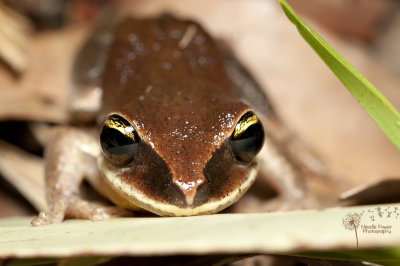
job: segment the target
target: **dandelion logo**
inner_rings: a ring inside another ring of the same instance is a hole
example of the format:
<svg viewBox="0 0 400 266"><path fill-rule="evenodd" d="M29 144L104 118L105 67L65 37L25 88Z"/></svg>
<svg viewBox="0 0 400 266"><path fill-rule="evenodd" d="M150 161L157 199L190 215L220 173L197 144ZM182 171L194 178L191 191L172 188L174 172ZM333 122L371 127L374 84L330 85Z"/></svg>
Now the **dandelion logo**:
<svg viewBox="0 0 400 266"><path fill-rule="evenodd" d="M359 213L355 212L353 213L348 213L342 220L343 226L344 226L346 230L352 231L353 230L355 231L357 248L358 248L358 235L357 231L359 226L360 226L361 216L362 218L362 213Z"/></svg>

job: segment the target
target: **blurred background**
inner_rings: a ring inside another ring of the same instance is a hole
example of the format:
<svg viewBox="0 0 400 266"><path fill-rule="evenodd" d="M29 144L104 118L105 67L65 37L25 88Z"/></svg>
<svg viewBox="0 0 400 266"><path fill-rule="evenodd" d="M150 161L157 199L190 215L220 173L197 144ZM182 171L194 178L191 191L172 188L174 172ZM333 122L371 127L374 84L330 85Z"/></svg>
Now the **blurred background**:
<svg viewBox="0 0 400 266"><path fill-rule="evenodd" d="M43 149L31 130L40 130L40 123L53 124L68 123L68 91L70 70L76 50L87 34L90 27L105 10L114 9L137 16L154 16L161 13L170 12L180 17L197 20L215 37L228 43L269 95L282 120L311 147L320 155L327 165L336 185L334 190L323 180L310 180L310 186L315 190L322 207L335 206L340 193L354 187L400 176L400 154L385 137L336 78L307 45L284 15L277 0L231 0L205 1L153 0L149 1L99 0L82 1L74 0L5 0L0 3L0 138L19 147L35 156L42 156ZM368 0L288 0L294 10L378 88L396 107L400 109L400 5L397 0ZM25 198L25 193L15 189L12 177L22 171L17 158L11 163L7 148L0 149L0 213L0 217L20 215L33 215L35 210ZM38 161L37 175L41 175L41 161Z"/></svg>
<svg viewBox="0 0 400 266"><path fill-rule="evenodd" d="M155 16L161 13L169 12L183 18L188 18L198 21L216 38L228 43L242 62L262 85L284 123L318 154L328 167L331 176L329 180L307 180L307 184L315 194L321 208L340 205L338 199L342 192L361 185L367 186L389 180L391 187L397 189L400 185L400 154L386 138L337 79L307 45L284 15L277 0L209 0L205 1L153 0L87 0L2 0L0 6L0 218L36 214L35 206L42 204L44 199L42 148L41 141L46 135L45 130L48 125L69 123L68 111L68 89L70 85L70 72L76 51L87 35L90 27L105 10L113 9L136 16ZM393 0L288 0L296 12L380 90L393 104L396 108L400 110L400 1ZM264 256L248 262L244 261L239 265L280 265L279 259ZM293 261L289 264L285 258L286 265L301 265L310 264L311 260Z"/></svg>

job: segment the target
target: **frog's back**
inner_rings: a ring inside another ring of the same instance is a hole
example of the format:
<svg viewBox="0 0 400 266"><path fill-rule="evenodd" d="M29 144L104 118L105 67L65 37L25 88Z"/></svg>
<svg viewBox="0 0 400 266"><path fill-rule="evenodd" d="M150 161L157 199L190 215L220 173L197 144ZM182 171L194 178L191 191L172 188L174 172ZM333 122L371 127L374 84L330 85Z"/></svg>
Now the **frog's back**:
<svg viewBox="0 0 400 266"><path fill-rule="evenodd" d="M202 106L207 106L207 99L221 99L235 101L239 98L260 113L273 114L269 101L256 82L240 64L229 50L219 42L215 42L198 23L188 20L181 20L169 15L164 15L155 19L137 19L130 17L121 18L117 15L110 15L102 18L78 54L73 70L72 80L73 84L72 111L80 116L88 114L93 117L97 116L100 122L104 121L105 115L118 106L129 105L130 110L133 104L138 107L160 108L159 98L170 102L171 106L190 103L195 109ZM154 88L159 88L160 98ZM182 101L179 95L183 95L186 101ZM102 112L98 115L100 108ZM155 97L145 97L151 95Z"/></svg>
<svg viewBox="0 0 400 266"><path fill-rule="evenodd" d="M169 106L187 104L188 99L195 109L208 104L207 99L211 100L217 98L224 99L237 96L231 82L226 73L223 60L216 44L206 32L197 24L191 21L180 20L168 15L153 19L142 19L126 18L116 27L114 43L110 50L103 80L104 95L103 100L104 111L108 112L115 107L115 103L140 106L141 109L147 107L158 108L167 101Z"/></svg>

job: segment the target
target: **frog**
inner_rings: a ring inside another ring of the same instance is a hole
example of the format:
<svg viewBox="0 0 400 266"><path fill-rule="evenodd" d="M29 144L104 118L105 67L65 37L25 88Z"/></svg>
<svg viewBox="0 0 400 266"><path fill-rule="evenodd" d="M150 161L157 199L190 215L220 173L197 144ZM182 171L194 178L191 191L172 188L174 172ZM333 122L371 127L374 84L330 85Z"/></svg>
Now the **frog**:
<svg viewBox="0 0 400 266"><path fill-rule="evenodd" d="M95 131L74 125L59 125L54 128L45 148L45 174L48 209L42 211L30 222L34 226L58 223L69 217L98 221L112 217L129 215L127 210L144 210L160 216L188 216L218 213L234 203L251 187L258 175L267 179L272 186L281 188L279 202L299 202L307 192L301 178L302 173L311 172L321 174L323 168L313 153L294 136L281 121L264 91L224 42L215 40L198 22L166 14L155 18L136 18L129 16L113 16L98 23L77 54L71 77L71 117L78 123L96 122ZM98 192L110 200L116 206L110 206L84 199L79 192L83 180L87 180Z"/></svg>

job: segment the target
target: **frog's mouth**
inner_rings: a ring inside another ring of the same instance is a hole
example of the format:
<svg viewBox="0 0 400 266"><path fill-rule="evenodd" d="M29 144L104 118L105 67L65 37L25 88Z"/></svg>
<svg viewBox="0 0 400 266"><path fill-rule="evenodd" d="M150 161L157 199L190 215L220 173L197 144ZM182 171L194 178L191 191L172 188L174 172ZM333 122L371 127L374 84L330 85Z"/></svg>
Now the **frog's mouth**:
<svg viewBox="0 0 400 266"><path fill-rule="evenodd" d="M135 205L141 208L161 216L187 216L216 213L226 208L238 200L250 187L254 182L257 174L256 165L255 163L248 167L247 175L241 184L222 197L218 198L212 198L197 206L189 206L156 199L144 193L136 187L122 178L119 178L119 173L122 170L113 166L105 159L101 156L98 161L99 168L101 169L105 178L114 191L118 193L123 199L128 201L132 204L123 204L123 207L131 206ZM119 204L122 200L117 200L113 203Z"/></svg>

